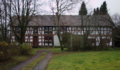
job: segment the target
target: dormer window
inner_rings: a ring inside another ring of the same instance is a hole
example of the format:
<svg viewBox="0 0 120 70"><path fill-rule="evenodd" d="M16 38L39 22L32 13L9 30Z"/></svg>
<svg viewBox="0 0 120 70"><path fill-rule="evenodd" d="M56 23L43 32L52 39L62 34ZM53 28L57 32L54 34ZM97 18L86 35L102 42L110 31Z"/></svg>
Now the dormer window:
<svg viewBox="0 0 120 70"><path fill-rule="evenodd" d="M38 34L38 28L36 26L34 29L34 34Z"/></svg>

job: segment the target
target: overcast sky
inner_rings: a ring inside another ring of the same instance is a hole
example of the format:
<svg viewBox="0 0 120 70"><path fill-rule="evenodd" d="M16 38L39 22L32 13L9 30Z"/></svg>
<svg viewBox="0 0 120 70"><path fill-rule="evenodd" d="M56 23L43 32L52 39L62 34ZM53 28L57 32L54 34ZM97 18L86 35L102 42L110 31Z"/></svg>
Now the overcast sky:
<svg viewBox="0 0 120 70"><path fill-rule="evenodd" d="M119 9L120 5L120 0L88 0L84 0L87 6L88 12L89 13L91 13L94 9L95 8L100 7L102 5L104 1L106 1L107 5L108 12L111 16L112 15L116 13L119 13L120 15L120 7ZM78 11L79 11L81 4L80 2L73 10L74 11L65 13L67 15L78 15ZM46 12L48 13L44 12L43 11L43 15L49 15L50 13L50 8L48 4L47 3L44 7L44 10L48 11ZM49 2L49 0L45 0L47 2ZM44 0L43 0L43 1L44 1Z"/></svg>

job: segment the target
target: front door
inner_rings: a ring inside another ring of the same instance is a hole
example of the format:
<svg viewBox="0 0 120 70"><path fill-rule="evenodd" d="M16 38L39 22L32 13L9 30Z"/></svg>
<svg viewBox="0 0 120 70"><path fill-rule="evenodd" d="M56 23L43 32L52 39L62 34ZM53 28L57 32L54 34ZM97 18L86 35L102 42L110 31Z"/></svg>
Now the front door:
<svg viewBox="0 0 120 70"><path fill-rule="evenodd" d="M38 46L38 36L34 36L33 39L33 46Z"/></svg>

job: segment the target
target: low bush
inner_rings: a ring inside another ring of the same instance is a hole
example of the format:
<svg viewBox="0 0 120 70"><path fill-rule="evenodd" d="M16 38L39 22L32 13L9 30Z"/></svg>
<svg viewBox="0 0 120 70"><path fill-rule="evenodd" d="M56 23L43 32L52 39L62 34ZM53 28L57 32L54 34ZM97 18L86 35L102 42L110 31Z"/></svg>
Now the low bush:
<svg viewBox="0 0 120 70"><path fill-rule="evenodd" d="M20 49L20 44L19 43L15 41L16 42L14 42L9 46L13 49L10 50L12 50L12 54L15 55L20 55L21 54Z"/></svg>
<svg viewBox="0 0 120 70"><path fill-rule="evenodd" d="M72 36L72 45L71 50L73 51L77 51L81 50L82 46L83 48L83 42L82 44L81 37L79 36Z"/></svg>
<svg viewBox="0 0 120 70"><path fill-rule="evenodd" d="M29 55L32 49L32 46L28 44L22 44L22 45L16 42L11 43L13 44L8 44L7 42L3 41L4 42L0 42L0 61L2 61L12 58L13 55Z"/></svg>
<svg viewBox="0 0 120 70"><path fill-rule="evenodd" d="M81 50L85 51L90 50L94 50L95 48L95 47L88 44L89 43L84 43L84 48L83 46Z"/></svg>
<svg viewBox="0 0 120 70"><path fill-rule="evenodd" d="M24 44L20 45L20 50L21 54L25 55L29 55L30 51L31 53L32 47L32 46L28 44L22 43Z"/></svg>
<svg viewBox="0 0 120 70"><path fill-rule="evenodd" d="M71 47L71 34L66 32L65 32L61 35L62 39L62 43L66 49L67 47L69 51Z"/></svg>
<svg viewBox="0 0 120 70"><path fill-rule="evenodd" d="M0 61L3 61L12 57L12 52L11 48L8 43L7 43L3 41L4 42L0 42Z"/></svg>

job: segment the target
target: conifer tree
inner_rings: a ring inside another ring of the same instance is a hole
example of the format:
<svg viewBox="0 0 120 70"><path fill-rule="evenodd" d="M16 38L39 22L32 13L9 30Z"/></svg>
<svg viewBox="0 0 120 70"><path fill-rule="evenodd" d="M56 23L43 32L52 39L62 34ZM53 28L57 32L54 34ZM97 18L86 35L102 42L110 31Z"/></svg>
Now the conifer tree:
<svg viewBox="0 0 120 70"><path fill-rule="evenodd" d="M108 14L106 1L104 1L100 8L100 10L101 14L106 15L104 14Z"/></svg>
<svg viewBox="0 0 120 70"><path fill-rule="evenodd" d="M83 1L81 7L79 11L79 15L87 15L87 11L86 6L84 2Z"/></svg>

